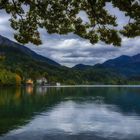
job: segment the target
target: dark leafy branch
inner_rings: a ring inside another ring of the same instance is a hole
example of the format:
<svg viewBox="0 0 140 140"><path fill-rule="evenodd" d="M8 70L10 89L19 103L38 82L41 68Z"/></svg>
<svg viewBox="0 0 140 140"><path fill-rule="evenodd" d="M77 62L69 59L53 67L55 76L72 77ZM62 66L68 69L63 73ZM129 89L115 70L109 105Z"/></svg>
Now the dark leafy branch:
<svg viewBox="0 0 140 140"><path fill-rule="evenodd" d="M45 28L47 32L51 34L54 33L62 34L66 34L71 32L81 37L89 40L93 44L97 43L98 41L102 41L108 44L112 44L116 46L121 46L121 36L132 37L140 36L140 4L139 0L70 0L13 0L0 0L0 10L4 10L12 16L10 20L12 28L16 30L15 39L21 43L25 44L30 42L37 45L41 44L41 40L40 35L39 28ZM106 8L106 3L111 3L113 7L117 8L131 19L125 24L123 29L120 30L115 27L119 26L117 22L117 18L114 13L110 13ZM84 22L82 18L77 16L81 10L85 12L87 16L89 21Z"/></svg>

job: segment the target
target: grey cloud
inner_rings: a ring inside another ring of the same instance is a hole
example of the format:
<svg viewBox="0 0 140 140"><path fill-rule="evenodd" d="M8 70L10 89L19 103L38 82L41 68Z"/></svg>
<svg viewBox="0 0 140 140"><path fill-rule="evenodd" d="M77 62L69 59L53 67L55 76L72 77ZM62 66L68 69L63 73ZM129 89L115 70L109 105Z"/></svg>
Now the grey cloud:
<svg viewBox="0 0 140 140"><path fill-rule="evenodd" d="M88 64L93 65L97 63L101 63L109 59L111 59L119 56L124 54L127 55L134 55L140 52L139 43L140 45L140 39L139 37L134 39L126 39L124 38L122 43L122 47L116 47L108 45L102 44L104 43L99 43L95 45L91 45L88 41L81 39L73 37L67 38L70 36L68 35L64 40L62 35L61 38L57 39L55 37L55 42L50 39L46 38L49 40L47 42L40 47L34 47L33 49L37 52L54 60L55 60L63 65L72 66L79 63Z"/></svg>

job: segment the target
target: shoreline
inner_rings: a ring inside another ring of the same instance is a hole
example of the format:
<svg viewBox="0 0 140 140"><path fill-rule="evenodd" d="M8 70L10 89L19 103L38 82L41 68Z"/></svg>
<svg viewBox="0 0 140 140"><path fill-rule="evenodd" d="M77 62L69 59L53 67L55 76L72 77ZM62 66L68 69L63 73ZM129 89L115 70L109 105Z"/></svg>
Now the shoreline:
<svg viewBox="0 0 140 140"><path fill-rule="evenodd" d="M63 87L61 88L66 87L140 87L140 85L62 85L58 86L54 85L49 85L43 86L37 85L34 87L61 87L59 88ZM26 87L26 86L25 85L25 87Z"/></svg>
<svg viewBox="0 0 140 140"><path fill-rule="evenodd" d="M68 87L78 87L76 88L80 87L78 88L83 87L90 87L88 88L93 87L129 87L129 88L133 87L131 88L135 87L139 87L140 89L140 85L62 85L58 86L54 85L48 85L44 86L38 85L26 85L28 86L22 85L17 85L19 86L13 85L0 85L0 88L9 87L26 87L30 86L35 87L49 87L47 88L51 87L49 88L54 87L61 87L59 88L63 87L61 88L65 87L63 88Z"/></svg>

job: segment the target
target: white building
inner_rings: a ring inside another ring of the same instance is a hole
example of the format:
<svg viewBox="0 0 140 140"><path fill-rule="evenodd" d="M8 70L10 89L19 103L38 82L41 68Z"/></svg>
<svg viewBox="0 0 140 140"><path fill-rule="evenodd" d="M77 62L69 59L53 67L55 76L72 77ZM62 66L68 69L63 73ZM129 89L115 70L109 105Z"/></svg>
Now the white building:
<svg viewBox="0 0 140 140"><path fill-rule="evenodd" d="M56 86L60 86L62 85L58 82L57 81Z"/></svg>
<svg viewBox="0 0 140 140"><path fill-rule="evenodd" d="M46 85L48 82L48 80L44 77L37 79L36 82L38 85Z"/></svg>

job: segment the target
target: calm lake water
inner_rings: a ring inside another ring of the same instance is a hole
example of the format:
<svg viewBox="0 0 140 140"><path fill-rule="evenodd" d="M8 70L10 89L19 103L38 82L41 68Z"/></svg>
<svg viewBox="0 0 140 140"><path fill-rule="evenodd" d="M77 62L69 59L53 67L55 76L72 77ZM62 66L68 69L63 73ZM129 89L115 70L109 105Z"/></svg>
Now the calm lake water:
<svg viewBox="0 0 140 140"><path fill-rule="evenodd" d="M27 88L7 88L9 89L3 88L0 89L0 140L140 140L140 87L74 87L63 87L59 88L51 87L49 88L45 87L41 87L35 88L29 87Z"/></svg>

